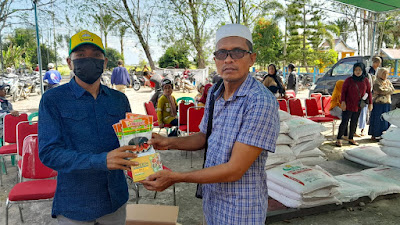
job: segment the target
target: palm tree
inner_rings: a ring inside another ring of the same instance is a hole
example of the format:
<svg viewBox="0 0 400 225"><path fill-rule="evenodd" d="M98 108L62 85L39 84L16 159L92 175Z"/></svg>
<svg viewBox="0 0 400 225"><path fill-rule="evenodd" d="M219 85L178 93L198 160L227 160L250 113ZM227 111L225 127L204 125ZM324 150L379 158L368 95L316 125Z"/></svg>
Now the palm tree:
<svg viewBox="0 0 400 225"><path fill-rule="evenodd" d="M350 22L346 19L336 19L335 21L328 23L331 25L336 25L339 29L339 35L337 36L341 37L344 42L346 42L348 38L350 33L354 31L353 30L351 27Z"/></svg>
<svg viewBox="0 0 400 225"><path fill-rule="evenodd" d="M123 24L119 26L118 28L120 40L121 50L121 55L124 59L123 41L123 38L126 32L126 30L130 27L124 24Z"/></svg>
<svg viewBox="0 0 400 225"><path fill-rule="evenodd" d="M108 46L107 41L107 36L109 32L113 29L116 21L114 17L109 14L106 14L102 11L99 12L101 13L97 15L93 15L93 17L95 21L94 22L100 26L101 33L104 34L104 38L105 48L109 47Z"/></svg>

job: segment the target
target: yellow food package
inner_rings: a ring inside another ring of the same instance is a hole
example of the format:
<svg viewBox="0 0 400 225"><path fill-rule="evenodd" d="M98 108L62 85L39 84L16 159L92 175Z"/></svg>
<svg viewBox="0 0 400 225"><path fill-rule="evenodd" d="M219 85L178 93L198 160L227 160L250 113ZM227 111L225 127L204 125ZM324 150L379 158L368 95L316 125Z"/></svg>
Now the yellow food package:
<svg viewBox="0 0 400 225"><path fill-rule="evenodd" d="M140 163L138 164L140 165L131 167L133 181L136 182L144 180L149 176L153 174L158 171L162 170L163 169L159 153L154 153L152 154L147 154L143 156L136 158L130 160L133 161Z"/></svg>

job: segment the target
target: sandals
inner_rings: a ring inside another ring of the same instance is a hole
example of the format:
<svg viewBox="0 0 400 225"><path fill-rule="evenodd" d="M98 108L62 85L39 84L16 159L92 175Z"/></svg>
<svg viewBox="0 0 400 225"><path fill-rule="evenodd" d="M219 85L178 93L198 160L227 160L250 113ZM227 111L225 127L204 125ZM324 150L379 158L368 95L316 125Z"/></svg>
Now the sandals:
<svg viewBox="0 0 400 225"><path fill-rule="evenodd" d="M342 141L341 140L337 140L335 143L336 146L338 147L342 147Z"/></svg>
<svg viewBox="0 0 400 225"><path fill-rule="evenodd" d="M351 145L359 146L359 143L353 140L350 140L347 142Z"/></svg>

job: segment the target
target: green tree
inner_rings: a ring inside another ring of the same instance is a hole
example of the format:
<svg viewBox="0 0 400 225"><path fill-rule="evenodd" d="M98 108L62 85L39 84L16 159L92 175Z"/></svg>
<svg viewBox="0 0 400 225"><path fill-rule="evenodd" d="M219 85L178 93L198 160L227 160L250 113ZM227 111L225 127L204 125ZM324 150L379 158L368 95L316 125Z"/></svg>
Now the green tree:
<svg viewBox="0 0 400 225"><path fill-rule="evenodd" d="M176 39L184 39L193 47L196 53L195 60L194 60L197 64L198 68L205 68L206 64L206 44L211 38L213 28L207 28L206 24L214 18L219 12L214 4L215 1L209 0L166 0L162 2L163 14L160 19L163 25L163 29L161 32L163 41L168 44L174 43Z"/></svg>
<svg viewBox="0 0 400 225"><path fill-rule="evenodd" d="M120 59L124 60L124 59L118 51L112 48L106 48L105 51L106 52L105 55L108 59L107 69L111 69L118 66L117 63Z"/></svg>
<svg viewBox="0 0 400 225"><path fill-rule="evenodd" d="M9 46L8 46L7 50L3 50L2 55L3 53L4 66L6 67L10 67L15 66L13 67L18 68L20 64L20 62L24 60L23 56L24 54L24 49L20 46L11 45Z"/></svg>
<svg viewBox="0 0 400 225"><path fill-rule="evenodd" d="M340 33L339 34L339 35L345 43L347 40L350 34L354 31L351 27L351 26L350 22L346 19L337 19L334 21L329 23L332 25L336 25L338 28Z"/></svg>
<svg viewBox="0 0 400 225"><path fill-rule="evenodd" d="M266 64L273 63L277 64L280 59L280 56L282 52L282 34L276 22L276 21L262 19L259 19L254 28L253 33L254 50L257 54L257 63L265 68Z"/></svg>
<svg viewBox="0 0 400 225"><path fill-rule="evenodd" d="M94 21L94 22L100 26L101 33L104 34L104 40L105 48L109 47L108 46L107 37L109 32L113 29L114 29L115 21L116 21L114 17L111 14L107 13L100 9L100 13L98 14L93 15Z"/></svg>
<svg viewBox="0 0 400 225"><path fill-rule="evenodd" d="M188 59L189 51L189 47L188 45L184 43L182 44L178 42L178 43L173 46L169 47L164 54L160 57L159 62L159 66L162 68L172 67L183 68L187 68L190 66L190 62Z"/></svg>

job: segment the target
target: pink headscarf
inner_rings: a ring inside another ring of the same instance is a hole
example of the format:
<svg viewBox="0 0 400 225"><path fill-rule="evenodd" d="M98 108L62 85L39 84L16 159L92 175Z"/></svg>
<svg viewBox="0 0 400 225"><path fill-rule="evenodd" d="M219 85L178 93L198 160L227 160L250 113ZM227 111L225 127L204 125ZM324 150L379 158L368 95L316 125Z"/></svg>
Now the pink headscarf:
<svg viewBox="0 0 400 225"><path fill-rule="evenodd" d="M206 84L204 87L203 95L202 96L199 101L200 102L204 104L206 104L207 96L209 90L212 86L212 84Z"/></svg>

